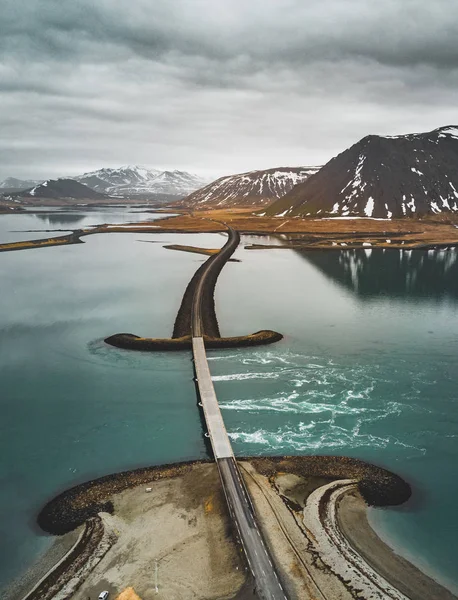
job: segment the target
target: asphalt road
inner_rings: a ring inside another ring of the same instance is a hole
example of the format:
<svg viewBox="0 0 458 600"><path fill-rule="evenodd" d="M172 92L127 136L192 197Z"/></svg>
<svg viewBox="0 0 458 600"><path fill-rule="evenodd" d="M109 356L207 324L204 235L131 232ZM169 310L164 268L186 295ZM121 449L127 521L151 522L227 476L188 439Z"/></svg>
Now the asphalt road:
<svg viewBox="0 0 458 600"><path fill-rule="evenodd" d="M232 228L228 228L228 240L219 253L212 256L207 260L199 282L198 283L194 295L192 310L192 337L201 337L205 333L202 329L202 303L203 293L208 280L208 276L214 268L220 270L232 255L238 246L240 241L240 234Z"/></svg>
<svg viewBox="0 0 458 600"><path fill-rule="evenodd" d="M254 579L257 598L261 600L286 600L286 595L282 587L271 556L258 527L254 510L249 494L232 453L228 436L221 416L214 413L219 411L205 352L194 350L194 358L201 401L206 415L214 414L212 418L205 418L229 510ZM192 325L193 349L202 348L202 300L209 274L215 269L221 269L236 249L240 241L239 233L228 227L228 240L219 253L207 260L205 268L195 290L192 309ZM229 448L229 452L224 450L219 454L219 448Z"/></svg>

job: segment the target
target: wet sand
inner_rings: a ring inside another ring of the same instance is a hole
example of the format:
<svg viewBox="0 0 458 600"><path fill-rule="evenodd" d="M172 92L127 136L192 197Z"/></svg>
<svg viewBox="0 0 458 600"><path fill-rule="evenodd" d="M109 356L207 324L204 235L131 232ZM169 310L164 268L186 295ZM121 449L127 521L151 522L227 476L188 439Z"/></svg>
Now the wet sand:
<svg viewBox="0 0 458 600"><path fill-rule="evenodd" d="M337 514L339 527L351 545L366 561L371 566L395 587L412 600L456 600L456 596L426 575L408 561L397 554L379 538L368 522L366 505L358 493L350 493L344 495L338 506Z"/></svg>

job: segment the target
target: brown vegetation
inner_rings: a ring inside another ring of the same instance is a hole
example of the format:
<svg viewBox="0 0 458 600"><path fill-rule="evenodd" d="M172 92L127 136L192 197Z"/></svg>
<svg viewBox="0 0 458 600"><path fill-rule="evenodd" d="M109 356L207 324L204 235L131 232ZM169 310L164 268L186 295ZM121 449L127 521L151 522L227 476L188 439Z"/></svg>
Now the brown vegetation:
<svg viewBox="0 0 458 600"><path fill-rule="evenodd" d="M325 249L340 250L343 243L347 249L360 248L364 242L376 247L397 248L421 248L458 245L458 215L442 214L416 219L409 218L386 220L360 219L331 219L266 217L257 215L250 209L221 210L201 211L197 214L185 213L151 222L138 222L128 226L102 225L85 230L76 230L71 234L54 238L0 244L0 252L78 243L82 243L81 237L94 234L107 233L213 233L227 231L226 223L242 234L265 235L286 235L285 246L275 246L276 249L286 247L305 249ZM173 245L173 249L210 254L214 251L210 249L200 249L190 246ZM262 248L254 245L249 249Z"/></svg>
<svg viewBox="0 0 458 600"><path fill-rule="evenodd" d="M398 242L404 241L404 246L413 247L421 247L440 244L449 245L458 245L458 216L450 214L437 215L421 219L412 219L408 218L388 220L360 219L331 219L297 218L285 219L277 217L266 217L257 215L249 210L225 210L199 211L198 215L194 214L184 214L155 221L160 228L156 228L156 232L166 231L175 232L207 232L224 231L224 222L241 233L262 235L275 234L280 235L299 234L305 238L296 242L303 247L313 247L319 249L337 248L331 244L345 242L349 246L359 247L364 242L387 247L397 247L392 239L390 244L385 241L394 236Z"/></svg>
<svg viewBox="0 0 458 600"><path fill-rule="evenodd" d="M175 244L170 245L164 245L163 247L167 249L199 254L210 256L219 253L220 249L219 248L215 249L209 249L200 247L185 245ZM237 259L230 258L228 262L241 262Z"/></svg>
<svg viewBox="0 0 458 600"><path fill-rule="evenodd" d="M183 252L195 253L204 255L211 256L218 253L220 250L219 248L215 249L210 249L199 247L185 245L173 244L171 245L165 245L164 248L172 250L185 251Z"/></svg>
<svg viewBox="0 0 458 600"><path fill-rule="evenodd" d="M56 246L83 243L80 239L78 233L76 232L63 236L34 240L23 241L1 244L0 245L0 252L3 252L28 249L49 247Z"/></svg>

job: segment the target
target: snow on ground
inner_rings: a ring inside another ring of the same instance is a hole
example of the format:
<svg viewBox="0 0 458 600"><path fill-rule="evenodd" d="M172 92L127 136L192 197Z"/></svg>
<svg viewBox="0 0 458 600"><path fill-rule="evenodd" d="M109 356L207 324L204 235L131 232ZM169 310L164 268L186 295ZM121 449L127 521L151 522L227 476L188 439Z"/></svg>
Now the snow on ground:
<svg viewBox="0 0 458 600"><path fill-rule="evenodd" d="M314 219L315 221L330 220L353 220L360 219L369 220L388 221L392 219L388 218L366 217L356 216L343 216L339 217L324 217L320 219Z"/></svg>
<svg viewBox="0 0 458 600"><path fill-rule="evenodd" d="M373 212L375 204L374 199L371 197L370 196L365 207L364 211L367 217L372 217Z"/></svg>

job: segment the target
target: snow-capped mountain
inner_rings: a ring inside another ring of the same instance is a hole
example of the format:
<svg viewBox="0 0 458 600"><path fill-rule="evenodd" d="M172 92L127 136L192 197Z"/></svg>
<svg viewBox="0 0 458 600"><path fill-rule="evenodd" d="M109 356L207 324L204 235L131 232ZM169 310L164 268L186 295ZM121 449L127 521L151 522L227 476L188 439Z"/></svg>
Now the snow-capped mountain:
<svg viewBox="0 0 458 600"><path fill-rule="evenodd" d="M429 132L385 137L374 135L367 136L326 164L320 171L305 182L295 187L285 196L272 204L266 211L266 215L289 216L349 217L353 216L379 218L412 217L445 212L458 212L458 126L446 126Z"/></svg>
<svg viewBox="0 0 458 600"><path fill-rule="evenodd" d="M198 190L182 200L179 205L192 207L196 209L204 209L212 207L253 206L261 206L266 205L279 198L291 190L293 186L304 181L311 175L317 172L320 167L281 167L265 170L259 170L223 177Z"/></svg>
<svg viewBox="0 0 458 600"><path fill-rule="evenodd" d="M103 200L108 198L108 196L95 191L87 186L71 179L64 179L52 180L50 179L27 190L18 192L10 195L11 198L29 199L56 199L61 200L72 199L84 199Z"/></svg>
<svg viewBox="0 0 458 600"><path fill-rule="evenodd" d="M0 182L0 189L7 190L25 190L41 183L41 180L23 180L12 177L9 177L4 180Z"/></svg>
<svg viewBox="0 0 458 600"><path fill-rule="evenodd" d="M157 194L171 195L177 197L182 197L204 185L208 182L197 176L184 171L175 170L169 171L164 171L133 166L125 166L117 168L105 168L74 177L75 180L88 186L96 191L112 195L126 197L134 195Z"/></svg>

